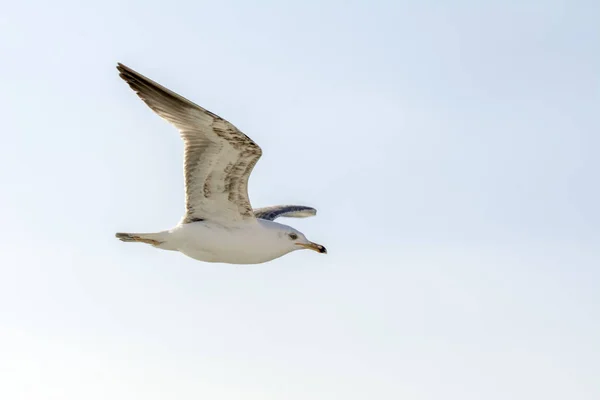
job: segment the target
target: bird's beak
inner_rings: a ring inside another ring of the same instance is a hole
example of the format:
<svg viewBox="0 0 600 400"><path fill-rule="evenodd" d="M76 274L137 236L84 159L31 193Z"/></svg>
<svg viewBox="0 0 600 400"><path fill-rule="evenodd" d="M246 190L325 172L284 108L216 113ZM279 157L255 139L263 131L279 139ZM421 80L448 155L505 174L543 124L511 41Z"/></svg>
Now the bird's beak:
<svg viewBox="0 0 600 400"><path fill-rule="evenodd" d="M326 254L327 252L326 248L324 246L311 242L307 243L295 243L298 245L307 249L309 249L317 252L320 253Z"/></svg>

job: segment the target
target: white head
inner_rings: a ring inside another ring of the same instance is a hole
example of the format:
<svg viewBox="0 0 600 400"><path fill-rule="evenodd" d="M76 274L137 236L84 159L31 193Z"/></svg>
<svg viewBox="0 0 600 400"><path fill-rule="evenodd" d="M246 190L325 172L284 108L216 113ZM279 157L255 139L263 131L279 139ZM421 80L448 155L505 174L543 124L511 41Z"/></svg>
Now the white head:
<svg viewBox="0 0 600 400"><path fill-rule="evenodd" d="M321 253L326 254L327 252L326 248L319 244L309 241L304 234L289 226L271 221L260 220L261 225L269 230L272 234L276 236L278 245L287 252L304 249L309 249Z"/></svg>

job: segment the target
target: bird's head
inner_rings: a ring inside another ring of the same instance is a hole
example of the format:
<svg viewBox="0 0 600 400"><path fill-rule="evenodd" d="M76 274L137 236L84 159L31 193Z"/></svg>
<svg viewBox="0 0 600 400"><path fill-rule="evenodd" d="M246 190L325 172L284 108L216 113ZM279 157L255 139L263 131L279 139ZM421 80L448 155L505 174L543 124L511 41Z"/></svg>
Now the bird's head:
<svg viewBox="0 0 600 400"><path fill-rule="evenodd" d="M327 252L326 248L322 245L313 242L308 240L302 233L295 229L290 227L285 227L288 228L284 230L280 236L281 240L286 240L292 246L294 246L294 250L307 249L315 251L319 253L326 254Z"/></svg>
<svg viewBox="0 0 600 400"><path fill-rule="evenodd" d="M274 240L278 243L277 248L284 252L291 252L296 250L307 249L315 251L319 253L326 254L327 252L326 247L308 240L305 235L296 229L289 226L272 221L264 220L258 220L260 225L263 227L265 232L269 232L269 240Z"/></svg>

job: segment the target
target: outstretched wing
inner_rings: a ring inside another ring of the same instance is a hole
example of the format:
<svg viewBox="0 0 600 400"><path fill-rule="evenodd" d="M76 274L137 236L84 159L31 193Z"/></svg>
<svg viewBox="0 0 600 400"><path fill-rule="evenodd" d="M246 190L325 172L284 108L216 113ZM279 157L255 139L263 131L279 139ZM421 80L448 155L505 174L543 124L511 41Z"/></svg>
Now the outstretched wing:
<svg viewBox="0 0 600 400"><path fill-rule="evenodd" d="M248 196L248 179L255 165L262 154L260 147L232 124L213 113L199 106L124 65L119 63L117 67L121 76L138 95L152 110L179 130L185 145L184 166L186 201L186 213L183 222L187 223L205 219L218 221L223 224L255 218Z"/></svg>
<svg viewBox="0 0 600 400"><path fill-rule="evenodd" d="M254 210L254 214L256 218L268 220L272 221L279 217L300 218L304 218L316 215L317 210L313 208L305 206L289 205L279 205L281 206L276 206L260 208Z"/></svg>

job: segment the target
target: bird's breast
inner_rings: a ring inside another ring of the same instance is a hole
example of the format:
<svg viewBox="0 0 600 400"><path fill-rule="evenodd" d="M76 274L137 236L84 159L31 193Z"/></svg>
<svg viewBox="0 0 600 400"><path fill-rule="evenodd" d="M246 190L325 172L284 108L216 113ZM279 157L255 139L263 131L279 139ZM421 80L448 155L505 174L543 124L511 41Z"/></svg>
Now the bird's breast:
<svg viewBox="0 0 600 400"><path fill-rule="evenodd" d="M173 239L177 241L177 247L179 251L193 258L208 262L219 262L237 264L253 264L266 262L284 255L287 251L278 248L278 242L272 233L255 223L243 223L231 226L225 226L208 221L179 225L172 233Z"/></svg>

